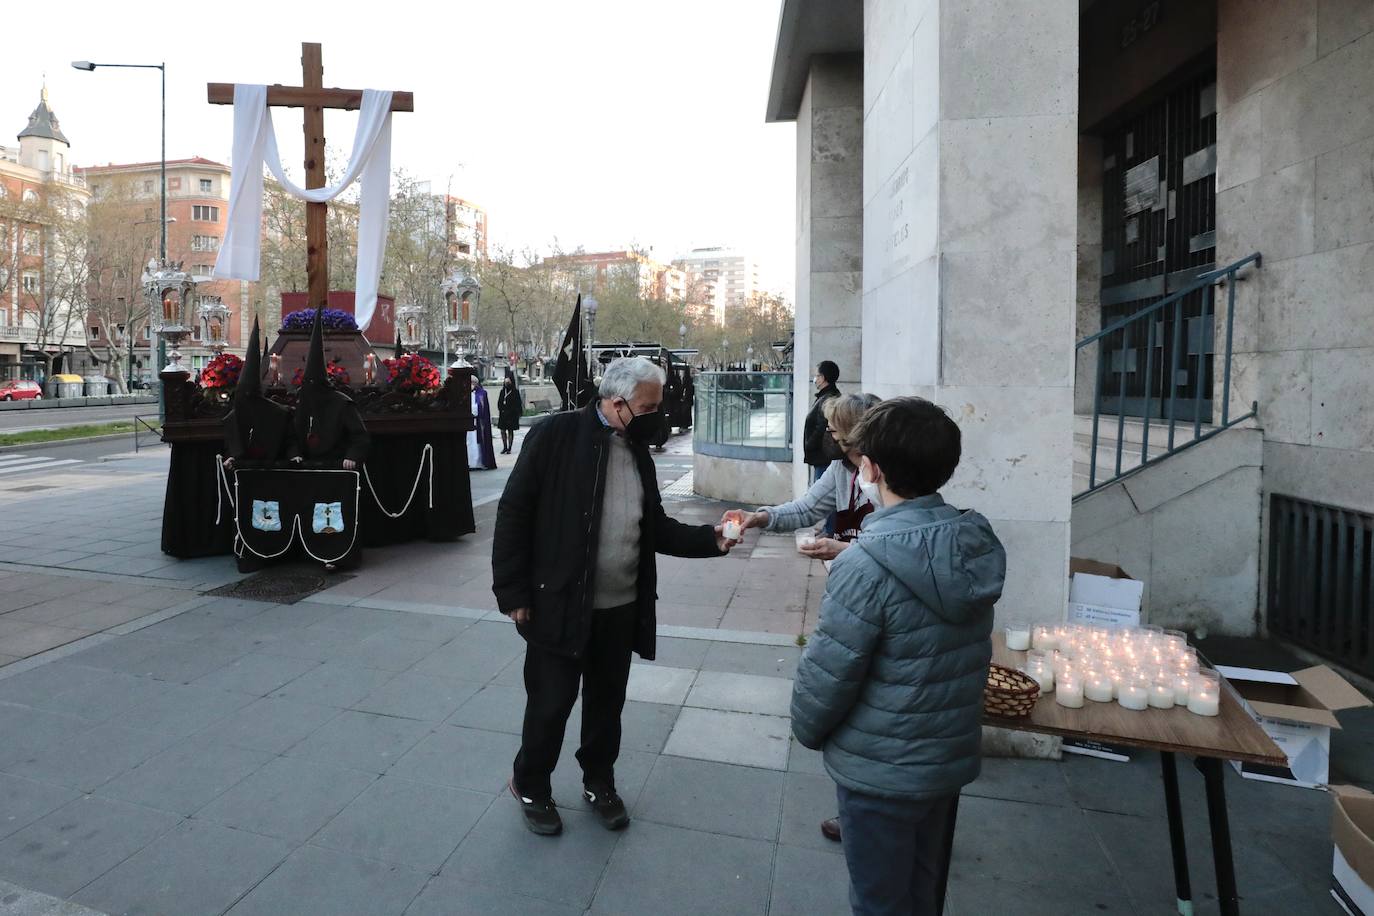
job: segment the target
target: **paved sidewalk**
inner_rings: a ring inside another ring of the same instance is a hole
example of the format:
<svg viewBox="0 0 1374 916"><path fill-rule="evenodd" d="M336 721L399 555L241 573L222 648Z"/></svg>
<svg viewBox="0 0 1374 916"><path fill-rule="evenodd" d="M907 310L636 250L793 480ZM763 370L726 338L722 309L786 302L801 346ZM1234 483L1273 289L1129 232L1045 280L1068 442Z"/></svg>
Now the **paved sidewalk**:
<svg viewBox="0 0 1374 916"><path fill-rule="evenodd" d="M237 576L227 558L160 565L142 573L0 565L0 600L28 601L1 616L25 633L42 626L69 631L72 640L24 658L0 668L0 914L68 913L693 914L843 914L847 882L840 848L819 836L818 821L834 812L834 789L817 755L790 740L786 716L800 633L810 630L825 577L821 566L797 555L786 538L762 540L717 561L662 560L660 658L633 666L618 781L635 820L623 834L606 833L579 800L574 740L568 741L554 783L568 830L556 840L529 835L504 785L517 744L522 705L521 642L491 602L489 556L494 500L478 507L478 533L458 543L369 551L362 573L293 607L204 596L200 592ZM1075 757L1060 761L989 760L961 803L949 909L955 914L1170 914L1173 892L1157 757L1143 753L1127 765ZM1227 788L1245 913L1336 913L1328 896L1330 799L1323 793L1241 780L1228 771ZM155 455L126 464L116 485L73 474L87 488L53 501L53 512L79 537L83 502L90 530L110 531L110 512L161 494ZM1197 913L1216 913L1201 777L1180 762ZM1374 712L1356 711L1333 740L1334 773L1367 786L1374 780ZM152 510L124 513L132 548L156 541ZM721 505L684 498L669 509L687 520L714 520ZM681 454L659 458L663 484L685 473ZM499 490L499 471L474 477L481 501ZM0 493L0 513L8 510L31 495ZM84 543L82 557L109 556L104 543Z"/></svg>

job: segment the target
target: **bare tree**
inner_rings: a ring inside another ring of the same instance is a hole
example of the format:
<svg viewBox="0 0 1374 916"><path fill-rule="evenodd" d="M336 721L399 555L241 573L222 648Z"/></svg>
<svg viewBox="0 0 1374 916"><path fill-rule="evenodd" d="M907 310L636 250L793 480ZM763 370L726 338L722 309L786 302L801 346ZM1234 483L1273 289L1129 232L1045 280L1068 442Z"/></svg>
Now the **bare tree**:
<svg viewBox="0 0 1374 916"><path fill-rule="evenodd" d="M158 253L159 237L156 212L150 220L148 203L130 178L115 178L102 184L102 193L88 205L86 216L87 239L84 277L87 322L101 331L98 337L87 343L93 357L113 367L124 365L123 371L115 372L121 390L127 390L127 381L133 374L130 356L131 342L140 340L147 326L148 315L142 299L141 277L147 262Z"/></svg>

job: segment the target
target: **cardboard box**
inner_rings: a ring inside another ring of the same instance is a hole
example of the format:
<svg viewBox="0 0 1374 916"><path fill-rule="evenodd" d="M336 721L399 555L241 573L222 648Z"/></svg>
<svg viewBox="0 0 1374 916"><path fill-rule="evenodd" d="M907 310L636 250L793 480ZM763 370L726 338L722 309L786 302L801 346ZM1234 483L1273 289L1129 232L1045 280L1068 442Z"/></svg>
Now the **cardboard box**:
<svg viewBox="0 0 1374 916"><path fill-rule="evenodd" d="M1350 916L1374 916L1374 795L1362 789L1344 786L1332 786L1331 790L1334 797L1332 828L1334 850L1333 857L1331 895Z"/></svg>
<svg viewBox="0 0 1374 916"><path fill-rule="evenodd" d="M1080 558L1070 558L1070 587L1066 617L1066 622L1092 624L1111 627L1139 626L1141 618L1141 608L1144 583L1133 578L1118 566Z"/></svg>
<svg viewBox="0 0 1374 916"><path fill-rule="evenodd" d="M1335 716L1335 711L1371 705L1371 701L1327 666L1316 666L1289 674L1275 671L1217 666L1219 670L1237 691L1249 712L1288 757L1288 767L1272 767L1233 761L1233 766L1246 778L1312 788L1324 788L1328 782L1331 730L1341 727Z"/></svg>
<svg viewBox="0 0 1374 916"><path fill-rule="evenodd" d="M1070 591L1065 616L1066 622L1091 624L1113 628L1139 625L1144 584L1117 566L1083 558L1070 558ZM1065 752L1123 762L1130 761L1130 750L1122 746L1084 739L1065 739L1062 746Z"/></svg>

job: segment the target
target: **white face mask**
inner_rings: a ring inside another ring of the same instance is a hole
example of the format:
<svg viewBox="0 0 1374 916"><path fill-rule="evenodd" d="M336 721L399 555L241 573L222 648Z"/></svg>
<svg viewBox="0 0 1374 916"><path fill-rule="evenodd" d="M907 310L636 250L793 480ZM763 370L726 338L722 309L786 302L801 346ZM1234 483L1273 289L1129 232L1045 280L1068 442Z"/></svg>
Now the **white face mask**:
<svg viewBox="0 0 1374 916"><path fill-rule="evenodd" d="M860 467L858 474L858 486L866 498L877 508L881 508L883 504L879 484L866 476L865 467L872 467L865 461Z"/></svg>

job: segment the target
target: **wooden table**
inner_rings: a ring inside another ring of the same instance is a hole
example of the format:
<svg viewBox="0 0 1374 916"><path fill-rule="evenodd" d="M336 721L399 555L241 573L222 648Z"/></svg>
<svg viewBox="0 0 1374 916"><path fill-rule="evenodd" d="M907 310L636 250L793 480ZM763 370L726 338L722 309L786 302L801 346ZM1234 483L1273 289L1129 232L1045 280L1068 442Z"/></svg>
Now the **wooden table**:
<svg viewBox="0 0 1374 916"><path fill-rule="evenodd" d="M1178 913L1190 916L1193 911L1175 759L1176 754L1192 755L1204 778L1221 913L1239 914L1238 900L1224 790L1224 761L1238 761L1286 767L1287 758L1245 710L1239 696L1223 677L1222 681L1220 714L1215 717L1196 716L1185 709L1130 711L1114 703L1085 702L1083 708L1073 709L1057 705L1053 693L1040 697L1029 718L1013 719L985 716L985 724L1011 730L1094 740L1160 752L1178 902ZM1026 653L1007 649L1002 631L993 633L993 662L1016 670L1023 666Z"/></svg>

